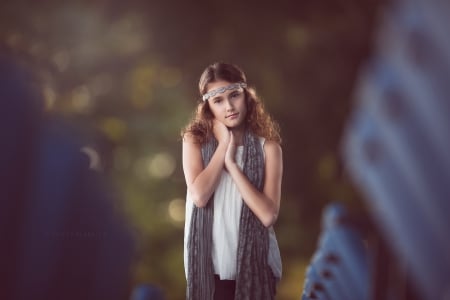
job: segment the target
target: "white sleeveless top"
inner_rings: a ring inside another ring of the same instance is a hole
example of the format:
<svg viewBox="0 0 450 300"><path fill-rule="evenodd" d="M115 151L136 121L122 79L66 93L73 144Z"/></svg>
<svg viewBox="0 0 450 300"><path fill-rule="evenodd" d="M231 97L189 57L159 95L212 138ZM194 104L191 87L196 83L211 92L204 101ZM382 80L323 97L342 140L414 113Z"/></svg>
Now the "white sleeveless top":
<svg viewBox="0 0 450 300"><path fill-rule="evenodd" d="M212 257L215 274L219 275L221 280L234 280L236 276L237 266L237 249L238 245L240 217L243 200L236 186L228 172L223 169L219 183L214 194L213 242L212 249ZM273 227L268 227L269 233L269 244L268 263L272 270L276 278L281 278L282 270L281 259L278 245ZM188 261L187 244L193 207L193 202L187 192L184 240L184 263L186 276L187 278ZM238 146L236 153L236 161L241 169L243 168L242 156L243 152L243 146ZM265 139L260 137L260 141L263 147Z"/></svg>

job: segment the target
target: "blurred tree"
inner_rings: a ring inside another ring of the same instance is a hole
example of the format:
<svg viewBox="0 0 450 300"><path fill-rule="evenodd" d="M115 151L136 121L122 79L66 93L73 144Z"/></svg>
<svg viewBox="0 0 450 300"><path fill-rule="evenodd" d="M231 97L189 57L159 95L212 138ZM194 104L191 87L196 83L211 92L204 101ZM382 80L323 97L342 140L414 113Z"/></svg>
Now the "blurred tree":
<svg viewBox="0 0 450 300"><path fill-rule="evenodd" d="M281 212L276 226L284 264L284 276L280 288L280 299L298 298L300 294L304 264L315 247L321 209L328 201L339 199L357 208L359 203L342 170L339 151L341 133L351 106L352 88L361 64L370 51L370 42L379 4L377 0L293 1L200 1L194 2L169 0L135 1L99 0L91 1L18 0L0 3L0 39L3 45L12 51L38 74L48 110L61 114L91 135L95 133L104 136L104 147L97 146L103 159L104 169L113 176L125 199L124 206L140 237L139 253L136 259L135 283L150 282L162 287L168 299L183 299L185 286L182 255L185 185L181 165L181 147L179 130L188 120L198 98L197 83L202 69L215 60L237 63L246 71L250 84L255 86L269 110L280 123L282 131L285 166Z"/></svg>

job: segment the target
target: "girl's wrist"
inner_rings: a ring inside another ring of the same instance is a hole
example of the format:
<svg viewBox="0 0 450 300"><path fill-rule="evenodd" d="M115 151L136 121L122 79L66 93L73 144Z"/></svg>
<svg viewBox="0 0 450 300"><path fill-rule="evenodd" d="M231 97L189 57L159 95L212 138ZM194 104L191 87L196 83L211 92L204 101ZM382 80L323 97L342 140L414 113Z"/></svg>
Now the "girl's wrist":
<svg viewBox="0 0 450 300"><path fill-rule="evenodd" d="M220 141L219 139L217 148L221 148L222 150L222 148L226 150L228 146L228 142L226 141L222 141L224 140Z"/></svg>
<svg viewBox="0 0 450 300"><path fill-rule="evenodd" d="M228 145L229 143L229 136L225 136L227 137L217 138L217 140L219 144L223 144Z"/></svg>
<svg viewBox="0 0 450 300"><path fill-rule="evenodd" d="M239 169L238 164L234 161L226 161L225 164L228 171L231 172L234 170Z"/></svg>

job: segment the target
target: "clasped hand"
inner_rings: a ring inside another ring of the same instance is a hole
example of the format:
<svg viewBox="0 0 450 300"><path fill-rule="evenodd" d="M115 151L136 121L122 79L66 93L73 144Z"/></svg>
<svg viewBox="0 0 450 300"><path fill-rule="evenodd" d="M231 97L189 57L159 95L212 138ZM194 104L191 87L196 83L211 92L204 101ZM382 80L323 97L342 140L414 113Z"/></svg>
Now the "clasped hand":
<svg viewBox="0 0 450 300"><path fill-rule="evenodd" d="M235 138L232 131L227 128L223 123L217 120L214 120L213 132L215 137L219 143L219 144L223 144L227 145L227 148L224 159L225 167L228 170L234 165L236 164L235 158L236 152L236 143Z"/></svg>

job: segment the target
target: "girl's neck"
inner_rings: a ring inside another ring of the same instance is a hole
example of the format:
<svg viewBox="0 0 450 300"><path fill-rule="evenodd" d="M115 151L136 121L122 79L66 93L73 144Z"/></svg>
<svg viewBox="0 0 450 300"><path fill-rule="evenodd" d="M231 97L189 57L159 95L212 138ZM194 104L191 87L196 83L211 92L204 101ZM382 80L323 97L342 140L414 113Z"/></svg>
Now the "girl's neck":
<svg viewBox="0 0 450 300"><path fill-rule="evenodd" d="M243 141L244 133L245 132L244 128L234 128L236 129L231 129L234 135L234 140L235 138L236 145L243 145Z"/></svg>

